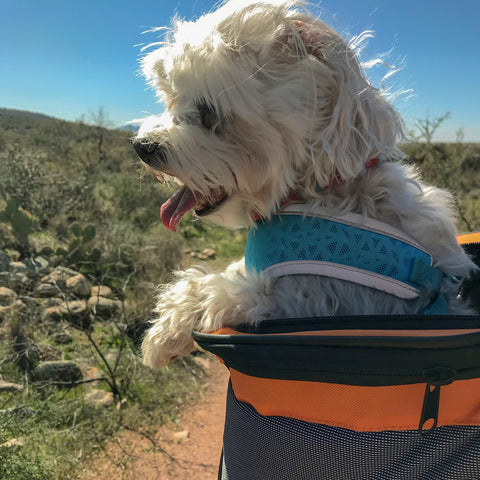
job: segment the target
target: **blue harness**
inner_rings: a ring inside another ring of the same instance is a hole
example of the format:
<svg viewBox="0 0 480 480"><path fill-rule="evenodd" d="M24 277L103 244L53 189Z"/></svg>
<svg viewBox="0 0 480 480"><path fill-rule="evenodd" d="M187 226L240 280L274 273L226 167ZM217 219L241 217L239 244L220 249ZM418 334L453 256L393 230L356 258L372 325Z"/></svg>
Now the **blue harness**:
<svg viewBox="0 0 480 480"><path fill-rule="evenodd" d="M446 275L432 266L432 258L418 243L397 229L381 222L354 214L334 218L327 215L307 213L304 204L296 204L285 207L280 214L275 215L267 222L258 221L256 227L250 230L247 240L245 255L245 265L250 271L263 272L273 277L296 274L313 274L346 280L380 290L404 299L415 299L421 295L430 298L430 303L421 314L444 314L447 308L447 303L443 295L439 293L441 283Z"/></svg>

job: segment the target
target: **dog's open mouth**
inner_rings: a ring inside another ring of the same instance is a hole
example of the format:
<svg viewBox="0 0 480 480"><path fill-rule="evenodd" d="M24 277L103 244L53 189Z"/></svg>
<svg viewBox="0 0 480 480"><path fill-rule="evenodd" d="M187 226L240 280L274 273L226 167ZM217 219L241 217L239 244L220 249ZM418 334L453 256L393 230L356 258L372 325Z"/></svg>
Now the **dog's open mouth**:
<svg viewBox="0 0 480 480"><path fill-rule="evenodd" d="M161 220L164 226L170 230L175 232L178 225L183 216L189 211L193 209L198 216L203 216L213 212L225 201L227 195L223 187L219 187L210 191L207 197L201 194L193 191L186 186L182 186L179 190L172 195L161 207L160 214Z"/></svg>

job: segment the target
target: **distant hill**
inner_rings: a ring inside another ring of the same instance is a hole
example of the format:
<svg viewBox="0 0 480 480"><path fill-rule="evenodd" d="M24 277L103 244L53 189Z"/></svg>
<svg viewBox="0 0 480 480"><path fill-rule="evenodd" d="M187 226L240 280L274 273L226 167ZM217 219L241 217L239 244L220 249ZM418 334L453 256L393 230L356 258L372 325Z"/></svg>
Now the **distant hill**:
<svg viewBox="0 0 480 480"><path fill-rule="evenodd" d="M18 125L25 125L43 121L56 122L65 122L68 124L74 123L75 124L81 124L95 126L93 123L85 122L80 120L72 122L50 116L40 113L22 110L5 108L0 107L0 128L8 128L11 123ZM138 125L125 124L111 129L116 130L120 130L132 132L136 132L138 129Z"/></svg>
<svg viewBox="0 0 480 480"><path fill-rule="evenodd" d="M0 108L0 120L2 123L9 120L16 121L21 121L23 122L41 120L53 120L53 118L43 114L33 112L14 109Z"/></svg>
<svg viewBox="0 0 480 480"><path fill-rule="evenodd" d="M139 125L135 124L125 124L125 125L118 127L117 128L117 129L130 132L135 133L138 131L139 127Z"/></svg>
<svg viewBox="0 0 480 480"><path fill-rule="evenodd" d="M89 221L115 215L125 218L129 215L134 215L144 228L148 228L153 198L157 202L166 195L166 191L147 179L139 183L139 161L130 143L132 135L137 129L137 125L126 125L116 129L109 129L85 123L81 121L69 122L38 113L12 109L0 108L0 187L10 195L16 191L13 185L14 180L25 183L28 175L34 180L33 167L41 170L46 186L53 181L54 174L64 179L64 183L55 182L59 189L88 189L94 197L83 196L77 210L70 209L69 214L72 219ZM432 144L416 142L402 145L402 149L408 154L408 161L418 167L424 179L429 183L452 191L456 196L460 213L459 230L468 230L480 227L480 144L452 143L436 143ZM11 160L2 163L2 159L6 159L7 152L16 152L18 171L7 165ZM42 192L36 179L32 186L41 198L53 195L47 186ZM24 205L38 216L38 201ZM96 204L93 210L83 208L87 203ZM32 189L25 188L26 193Z"/></svg>
<svg viewBox="0 0 480 480"><path fill-rule="evenodd" d="M117 170L121 167L131 166L137 158L130 144L131 130L111 129L86 123L82 121L68 121L37 113L13 109L0 108L0 144L5 145L8 149L34 153L38 157L46 157L48 161L59 165L62 169L68 166L85 167L89 164L91 169L95 160L101 161L100 170L104 167Z"/></svg>

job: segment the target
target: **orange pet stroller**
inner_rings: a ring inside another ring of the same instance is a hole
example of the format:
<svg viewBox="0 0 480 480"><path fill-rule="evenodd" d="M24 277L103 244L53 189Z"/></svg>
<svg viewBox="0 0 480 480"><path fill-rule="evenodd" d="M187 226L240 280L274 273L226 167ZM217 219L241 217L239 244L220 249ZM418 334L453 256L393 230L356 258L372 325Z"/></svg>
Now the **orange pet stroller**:
<svg viewBox="0 0 480 480"><path fill-rule="evenodd" d="M223 480L433 480L480 479L480 316L414 316L332 317L264 321L258 325L209 333L195 333L196 340L202 347L218 356L230 370L231 378L228 393L222 458L218 479ZM458 239L472 256L480 254L480 234ZM463 295L478 303L478 276L463 286Z"/></svg>

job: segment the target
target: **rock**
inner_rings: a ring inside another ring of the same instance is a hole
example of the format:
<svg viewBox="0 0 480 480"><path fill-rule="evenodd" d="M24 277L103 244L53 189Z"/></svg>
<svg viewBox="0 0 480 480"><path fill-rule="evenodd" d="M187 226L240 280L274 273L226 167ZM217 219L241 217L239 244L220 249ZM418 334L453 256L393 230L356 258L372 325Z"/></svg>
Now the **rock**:
<svg viewBox="0 0 480 480"><path fill-rule="evenodd" d="M35 296L42 297L53 297L59 295L61 292L61 290L57 284L53 283L41 283L35 288L34 292L33 292Z"/></svg>
<svg viewBox="0 0 480 480"><path fill-rule="evenodd" d="M189 436L189 431L186 430L182 431L173 433L173 436L176 441L179 442L188 438Z"/></svg>
<svg viewBox="0 0 480 480"><path fill-rule="evenodd" d="M87 279L84 275L80 273L76 275L67 279L66 282L66 287L69 291L78 296L85 297L90 296L91 292L91 288L89 283Z"/></svg>
<svg viewBox="0 0 480 480"><path fill-rule="evenodd" d="M63 299L60 295L59 297L54 297L36 298L36 306L45 308L48 307L57 306L63 303L64 303L64 297Z"/></svg>
<svg viewBox="0 0 480 480"><path fill-rule="evenodd" d="M42 274L47 272L50 265L49 261L44 257L42 256L35 256L32 261L32 265L35 271L36 272Z"/></svg>
<svg viewBox="0 0 480 480"><path fill-rule="evenodd" d="M28 269L25 263L19 261L15 261L10 263L10 273L15 274L28 275Z"/></svg>
<svg viewBox="0 0 480 480"><path fill-rule="evenodd" d="M2 444L0 444L0 448L12 448L17 447L17 448L25 446L24 445L24 440L21 438L14 438Z"/></svg>
<svg viewBox="0 0 480 480"><path fill-rule="evenodd" d="M114 295L111 289L107 286L103 285L98 285L100 286L96 286L92 287L91 292L91 297L97 297L114 298Z"/></svg>
<svg viewBox="0 0 480 480"><path fill-rule="evenodd" d="M70 319L76 317L83 317L88 314L88 310L86 302L82 300L75 300L71 301L65 301L55 306L49 307L44 310L44 314L54 320L59 320L63 318Z"/></svg>
<svg viewBox="0 0 480 480"><path fill-rule="evenodd" d="M12 407L7 409L1 410L0 411L0 418L4 418L6 414L7 415L15 415L21 418L29 418L37 414L38 413L34 410L26 406L15 406L17 407Z"/></svg>
<svg viewBox="0 0 480 480"><path fill-rule="evenodd" d="M25 259L23 262L29 271L35 273L46 273L48 270L50 265L48 260L41 255L37 255L36 257Z"/></svg>
<svg viewBox="0 0 480 480"><path fill-rule="evenodd" d="M68 385L74 383L82 378L82 374L79 367L73 361L47 361L39 364L30 374L32 381L37 382L58 383Z"/></svg>
<svg viewBox="0 0 480 480"><path fill-rule="evenodd" d="M15 290L22 289L29 285L30 280L27 274L22 273L0 272L1 279L1 283Z"/></svg>
<svg viewBox="0 0 480 480"><path fill-rule="evenodd" d="M0 287L0 318L6 315L8 315L25 308L24 303L20 300L18 298L17 294L12 290L8 288L4 287Z"/></svg>
<svg viewBox="0 0 480 480"><path fill-rule="evenodd" d="M88 301L88 304L93 313L101 317L109 317L117 313L120 309L122 305L120 301L107 298L100 296L91 296Z"/></svg>
<svg viewBox="0 0 480 480"><path fill-rule="evenodd" d="M103 375L102 373L99 369L95 367L90 367L86 372L84 376L84 380L93 383L97 383L97 381L101 381L102 377L103 379Z"/></svg>
<svg viewBox="0 0 480 480"><path fill-rule="evenodd" d="M9 255L5 252L4 251L0 251L0 272L5 272L9 271L10 264L11 260Z"/></svg>
<svg viewBox="0 0 480 480"><path fill-rule="evenodd" d="M39 350L40 356L43 361L53 361L60 360L62 357L62 353L60 349L52 345L46 344L39 344L37 346Z"/></svg>
<svg viewBox="0 0 480 480"><path fill-rule="evenodd" d="M7 283L10 288L15 289L23 288L30 283L28 275L29 271L25 263L18 261L14 262L10 262L10 268L9 266L10 274L8 278Z"/></svg>
<svg viewBox="0 0 480 480"><path fill-rule="evenodd" d="M12 304L17 298L17 294L12 290L8 288L4 287L0 287L0 306L8 306Z"/></svg>
<svg viewBox="0 0 480 480"><path fill-rule="evenodd" d="M10 382L0 381L0 393L6 392L13 393L19 392L23 390L23 386L18 384L12 383Z"/></svg>
<svg viewBox="0 0 480 480"><path fill-rule="evenodd" d="M0 286L4 286L6 287L10 285L10 279L11 275L10 272L6 271L0 271Z"/></svg>
<svg viewBox="0 0 480 480"><path fill-rule="evenodd" d="M113 396L112 392L107 392L103 390L97 389L93 389L86 393L84 398L86 402L105 407L111 406L113 403Z"/></svg>
<svg viewBox="0 0 480 480"><path fill-rule="evenodd" d="M208 248L206 248L202 250L202 254L206 256L208 258L215 258L216 254L216 251L212 249Z"/></svg>
<svg viewBox="0 0 480 480"><path fill-rule="evenodd" d="M66 272L60 267L59 267L53 271L49 274L41 278L41 284L51 284L57 286L58 289L62 291L65 289L67 276Z"/></svg>
<svg viewBox="0 0 480 480"><path fill-rule="evenodd" d="M63 291L66 287L66 282L68 278L78 275L77 271L68 268L62 267L58 267L50 273L41 278L41 283L45 283L56 284Z"/></svg>
<svg viewBox="0 0 480 480"><path fill-rule="evenodd" d="M118 410L122 410L126 408L127 406L127 399L125 398L118 402L117 401L116 409Z"/></svg>
<svg viewBox="0 0 480 480"><path fill-rule="evenodd" d="M196 258L202 260L214 259L216 255L216 254L215 250L208 248L204 248L201 252L193 250L188 251L191 257Z"/></svg>
<svg viewBox="0 0 480 480"><path fill-rule="evenodd" d="M43 312L44 316L52 320L65 320L83 329L88 329L91 325L90 313L87 304L84 300L73 300L63 302L58 305L45 308Z"/></svg>
<svg viewBox="0 0 480 480"><path fill-rule="evenodd" d="M16 250L11 249L7 249L6 252L10 257L12 261L18 261L21 257L21 253Z"/></svg>
<svg viewBox="0 0 480 480"><path fill-rule="evenodd" d="M52 336L54 341L58 344L64 345L65 344L71 343L74 339L73 335L68 331L68 330L64 329L62 330L57 332Z"/></svg>

